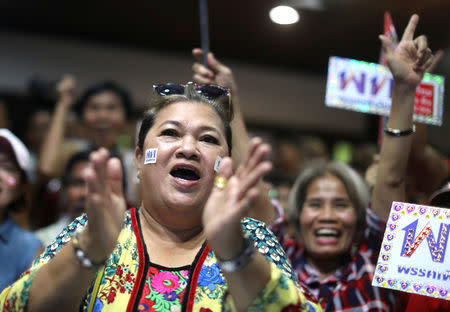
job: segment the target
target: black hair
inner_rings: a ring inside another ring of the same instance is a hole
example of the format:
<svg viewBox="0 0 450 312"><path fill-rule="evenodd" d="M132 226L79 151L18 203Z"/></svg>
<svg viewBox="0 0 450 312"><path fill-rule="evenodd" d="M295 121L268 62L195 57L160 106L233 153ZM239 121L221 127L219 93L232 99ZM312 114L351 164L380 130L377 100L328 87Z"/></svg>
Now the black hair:
<svg viewBox="0 0 450 312"><path fill-rule="evenodd" d="M81 162L89 162L89 156L92 151L93 150L84 150L74 154L69 160L65 168L64 174L62 178L62 183L65 188L68 184L71 178L73 167L77 164Z"/></svg>
<svg viewBox="0 0 450 312"><path fill-rule="evenodd" d="M156 96L151 104L151 108L146 112L145 112L139 132L137 145L142 152L143 150L144 142L148 132L152 127L159 111L171 104L184 101L191 102L198 102L210 106L218 115L223 123L225 131L225 136L228 148L228 153L231 157L232 145L232 132L230 123L233 117L233 110L231 100L231 95L213 100L207 98L196 92L192 84L188 83L185 88L184 95Z"/></svg>
<svg viewBox="0 0 450 312"><path fill-rule="evenodd" d="M97 149L92 147L86 150L80 151L71 156L66 165L62 179L62 186L67 187L70 181L72 174L73 167L78 163L83 162L90 162L89 157L92 152ZM119 159L121 164L122 170L122 185L125 193L127 189L126 170L121 156L116 150L110 151L110 158L115 157Z"/></svg>
<svg viewBox="0 0 450 312"><path fill-rule="evenodd" d="M120 99L127 119L131 116L132 110L132 99L130 93L124 88L115 82L110 80L106 80L93 85L87 88L81 96L75 105L74 110L79 116L83 115L85 107L90 98L95 95L105 92L111 92L117 95Z"/></svg>

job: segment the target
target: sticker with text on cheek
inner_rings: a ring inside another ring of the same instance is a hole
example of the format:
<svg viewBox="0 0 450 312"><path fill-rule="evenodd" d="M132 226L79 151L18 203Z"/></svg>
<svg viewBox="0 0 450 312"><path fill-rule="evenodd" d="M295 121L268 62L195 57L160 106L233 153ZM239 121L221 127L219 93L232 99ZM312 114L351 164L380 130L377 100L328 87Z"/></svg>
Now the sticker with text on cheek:
<svg viewBox="0 0 450 312"><path fill-rule="evenodd" d="M214 167L214 171L218 172L219 166L222 159L220 156L217 156Z"/></svg>
<svg viewBox="0 0 450 312"><path fill-rule="evenodd" d="M157 157L158 148L150 148L145 151L145 157L144 164L151 164L156 163Z"/></svg>

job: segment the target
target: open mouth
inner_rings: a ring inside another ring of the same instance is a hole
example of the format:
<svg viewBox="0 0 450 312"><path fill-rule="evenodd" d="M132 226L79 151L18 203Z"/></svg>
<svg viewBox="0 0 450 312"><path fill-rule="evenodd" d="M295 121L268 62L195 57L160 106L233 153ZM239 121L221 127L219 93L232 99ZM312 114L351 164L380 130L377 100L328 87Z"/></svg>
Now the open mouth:
<svg viewBox="0 0 450 312"><path fill-rule="evenodd" d="M323 228L316 230L314 233L316 237L323 238L338 238L340 235L340 231L330 228Z"/></svg>
<svg viewBox="0 0 450 312"><path fill-rule="evenodd" d="M180 167L173 169L170 173L173 177L185 180L193 181L201 179L200 178L199 174L194 170L190 168Z"/></svg>

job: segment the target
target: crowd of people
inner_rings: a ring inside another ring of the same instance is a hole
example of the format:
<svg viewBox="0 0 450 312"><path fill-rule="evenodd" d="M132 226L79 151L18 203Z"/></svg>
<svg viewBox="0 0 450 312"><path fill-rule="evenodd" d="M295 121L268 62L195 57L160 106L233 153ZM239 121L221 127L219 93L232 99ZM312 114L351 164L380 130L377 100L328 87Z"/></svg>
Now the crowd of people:
<svg viewBox="0 0 450 312"><path fill-rule="evenodd" d="M121 148L118 140L133 111L132 99L126 89L112 81L103 81L89 87L77 99L75 78L65 75L54 88L57 95L53 112L39 111L34 120L34 139L19 138L9 130L7 105L1 101L0 157L0 307L4 311L171 311L413 311L442 311L450 307L445 301L371 286L388 216L393 201L428 203L441 207L450 207L449 169L447 160L426 143L426 126L413 124L415 90L426 72L432 70L438 58L433 56L425 36L414 36L419 17L413 14L398 44L382 34L380 39L394 82L391 111L378 154L370 146L367 158L347 164L330 160L325 143L313 137L304 138L298 145L288 140L276 142L275 150L260 137L250 138L241 111L237 84L230 68L216 59L212 53L207 54L208 67L201 63L204 51L194 48L193 82L154 84L151 104L141 119L135 148ZM73 112L78 115L85 140L68 140L68 124ZM42 118L49 121L41 136L38 130Z"/></svg>

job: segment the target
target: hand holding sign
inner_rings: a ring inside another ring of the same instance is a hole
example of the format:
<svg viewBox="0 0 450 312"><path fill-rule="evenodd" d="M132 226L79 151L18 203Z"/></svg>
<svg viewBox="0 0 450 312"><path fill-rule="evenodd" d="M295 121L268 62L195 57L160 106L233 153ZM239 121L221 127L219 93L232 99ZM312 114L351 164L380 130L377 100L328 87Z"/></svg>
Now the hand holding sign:
<svg viewBox="0 0 450 312"><path fill-rule="evenodd" d="M408 86L415 88L421 81L425 72L432 63L433 56L428 46L427 40L425 36L421 36L413 40L415 30L419 20L418 15L414 14L410 19L401 40L395 50L393 46L394 43L385 35L380 35L379 37L382 43L383 49L386 56L386 60L396 83L403 83Z"/></svg>

